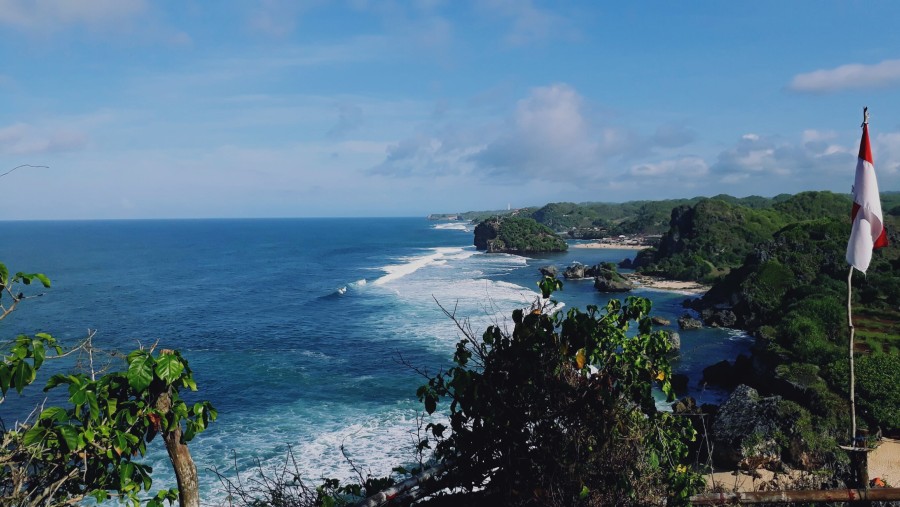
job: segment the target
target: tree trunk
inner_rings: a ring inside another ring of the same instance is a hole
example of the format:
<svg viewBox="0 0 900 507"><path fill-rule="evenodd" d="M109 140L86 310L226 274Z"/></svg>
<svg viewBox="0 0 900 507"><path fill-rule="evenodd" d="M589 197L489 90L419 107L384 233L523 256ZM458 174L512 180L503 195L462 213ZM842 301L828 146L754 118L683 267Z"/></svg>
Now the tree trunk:
<svg viewBox="0 0 900 507"><path fill-rule="evenodd" d="M187 445L181 442L182 432L180 423L172 426L162 434L168 454L176 476L179 493L180 507L200 507L198 476L196 468ZM171 409L171 392L167 390L158 396L154 407L166 418ZM161 354L167 353L164 349Z"/></svg>

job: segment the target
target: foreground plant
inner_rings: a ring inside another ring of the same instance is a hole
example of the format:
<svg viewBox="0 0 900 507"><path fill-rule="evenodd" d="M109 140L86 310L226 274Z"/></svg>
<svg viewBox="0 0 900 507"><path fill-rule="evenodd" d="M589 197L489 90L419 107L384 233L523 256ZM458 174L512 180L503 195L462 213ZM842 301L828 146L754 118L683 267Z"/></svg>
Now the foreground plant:
<svg viewBox="0 0 900 507"><path fill-rule="evenodd" d="M667 503L683 504L704 482L687 467L687 443L696 437L689 421L657 410L651 389L655 384L672 400L671 369L667 357L671 345L663 332L651 332L649 314L651 303L646 298L628 297L624 304L612 299L603 310L591 305L584 311L572 308L564 315L548 312L556 303L546 299L537 302L529 311L517 310L512 314L513 333L492 325L478 339L466 324L456 321L464 336L457 344L453 367L431 378L417 392L427 412L435 413L440 403L449 403L449 428L436 422L428 425L438 459L453 465L441 482L475 492L484 504L523 505L590 505ZM545 298L563 285L554 278L544 278L539 284ZM628 332L634 323L639 328L634 336Z"/></svg>
<svg viewBox="0 0 900 507"><path fill-rule="evenodd" d="M43 408L31 424L24 424L3 432L0 453L0 504L14 506L73 505L88 497L100 502L114 497L134 506L146 502L151 507L178 500L183 507L199 507L197 472L186 444L217 418L217 412L207 400L189 406L180 396L181 388L196 391L197 387L187 361L177 351L140 349L128 354L126 371L106 373L98 378L95 372L53 375L46 384L45 391L64 386L68 391L68 406ZM3 355L0 365L0 403L11 389L19 393L36 380L36 373L46 360L65 356L62 348L52 336L41 333L32 337L23 335L0 347ZM138 461L147 451L147 446L159 433L162 437L178 480L178 489L164 490L149 498L142 498L152 488L151 467ZM26 296L13 287L39 281L45 288L51 285L45 275L18 273L11 277L6 267L0 263L0 320L9 315ZM79 347L90 350L90 340Z"/></svg>

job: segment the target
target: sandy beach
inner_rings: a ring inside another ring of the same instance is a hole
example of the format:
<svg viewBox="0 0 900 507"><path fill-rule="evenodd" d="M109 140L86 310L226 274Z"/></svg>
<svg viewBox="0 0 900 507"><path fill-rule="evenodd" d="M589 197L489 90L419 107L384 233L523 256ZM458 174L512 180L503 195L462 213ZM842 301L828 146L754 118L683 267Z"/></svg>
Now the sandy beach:
<svg viewBox="0 0 900 507"><path fill-rule="evenodd" d="M648 288L663 290L668 290L700 295L705 294L710 288L710 286L690 281L686 281L670 280L662 278L636 274L632 273L622 273L622 276L638 286Z"/></svg>
<svg viewBox="0 0 900 507"><path fill-rule="evenodd" d="M643 245L631 245L607 243L595 242L591 243L582 243L569 245L573 248L596 249L606 249L629 250L642 250L650 247Z"/></svg>
<svg viewBox="0 0 900 507"><path fill-rule="evenodd" d="M900 482L900 440L884 438L876 449L869 454L868 461L869 479L880 478L892 487L896 487ZM770 484L774 477L773 472L764 469L754 470L755 478L749 471L719 471L705 477L709 487L711 481L723 491L734 491L743 492L759 490L765 484L766 489L771 489ZM803 477L801 472L795 472L791 477L798 478Z"/></svg>

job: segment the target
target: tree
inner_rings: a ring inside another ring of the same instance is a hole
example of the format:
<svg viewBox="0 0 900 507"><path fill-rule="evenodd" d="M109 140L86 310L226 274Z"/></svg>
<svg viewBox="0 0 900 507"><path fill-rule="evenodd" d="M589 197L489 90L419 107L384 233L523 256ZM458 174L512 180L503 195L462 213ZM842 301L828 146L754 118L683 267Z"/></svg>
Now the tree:
<svg viewBox="0 0 900 507"><path fill-rule="evenodd" d="M449 403L449 428L440 423L429 423L430 437L419 444L424 447L434 444L437 458L452 465L441 483L477 492L485 505L603 505L622 502L643 503L669 498L674 503L684 503L703 481L686 467L688 441L696 437L689 421L656 409L651 389L655 383L671 398L671 369L666 356L671 346L663 332L650 332L650 300L630 296L624 304L612 299L603 311L590 305L585 312L572 308L564 316L551 312L554 303L541 299L528 311L513 311L513 333L492 325L479 338L451 313L463 335L454 354L454 366L428 379L416 392L428 413L434 413L441 402ZM561 282L549 277L539 282L545 298L561 286ZM638 334L630 336L630 324L638 323Z"/></svg>
<svg viewBox="0 0 900 507"><path fill-rule="evenodd" d="M207 400L189 406L180 396L180 389L197 390L188 361L176 351L162 350L155 354L153 348L136 350L127 355L125 371L107 373L97 378L95 372L53 375L46 384L45 391L64 386L68 389L68 406L44 408L33 421L4 431L0 451L0 504L21 506L70 505L89 497L101 502L114 496L134 506L141 503L140 495L149 491L152 484L151 467L136 460L146 454L146 444L161 434L176 474L179 489L159 491L147 504L154 507L178 499L183 507L199 507L197 473L186 444L217 418L217 412ZM51 335L42 333L33 336L20 335L0 348L3 354L0 370L0 402L11 389L19 393L36 380L36 374L46 360L64 356L63 349ZM6 266L0 263L0 319L9 316L20 302L30 297L18 291L19 285L30 285L36 280L49 289L51 281L42 274L17 273L11 277Z"/></svg>

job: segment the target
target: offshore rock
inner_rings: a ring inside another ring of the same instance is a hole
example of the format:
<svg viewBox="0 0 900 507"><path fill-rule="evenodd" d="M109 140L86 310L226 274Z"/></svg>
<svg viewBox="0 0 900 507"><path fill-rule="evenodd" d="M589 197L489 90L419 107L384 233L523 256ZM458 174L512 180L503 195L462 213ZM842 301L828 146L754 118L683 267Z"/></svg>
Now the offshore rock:
<svg viewBox="0 0 900 507"><path fill-rule="evenodd" d="M657 316L652 316L651 319L652 324L658 326L667 326L671 325L671 321L667 319Z"/></svg>
<svg viewBox="0 0 900 507"><path fill-rule="evenodd" d="M683 314L678 320L679 327L683 330L701 329L703 326L701 321L692 317L688 314Z"/></svg>
<svg viewBox="0 0 900 507"><path fill-rule="evenodd" d="M595 280L594 285L597 290L601 292L612 293L628 292L633 290L634 286L631 282L620 275L613 269L602 267L597 274Z"/></svg>
<svg viewBox="0 0 900 507"><path fill-rule="evenodd" d="M576 262L570 266L565 269L563 275L567 279L581 279L585 278L585 274L586 266L580 263Z"/></svg>
<svg viewBox="0 0 900 507"><path fill-rule="evenodd" d="M557 277L558 273L558 268L553 265L548 265L539 268L540 273L544 276Z"/></svg>
<svg viewBox="0 0 900 507"><path fill-rule="evenodd" d="M701 317L706 324L712 327L734 327L737 321L737 317L731 309L725 308L715 309L717 308L704 308L701 313Z"/></svg>
<svg viewBox="0 0 900 507"><path fill-rule="evenodd" d="M496 216L482 221L474 229L474 244L476 249L486 251L490 253L501 253L524 254L543 252L555 252L566 251L568 247L567 243L549 228L530 218L509 216L500 217Z"/></svg>
<svg viewBox="0 0 900 507"><path fill-rule="evenodd" d="M736 386L738 382L737 378L734 374L732 366L728 360L723 360L719 362L707 367L703 370L701 383L719 386L727 388L731 388Z"/></svg>

